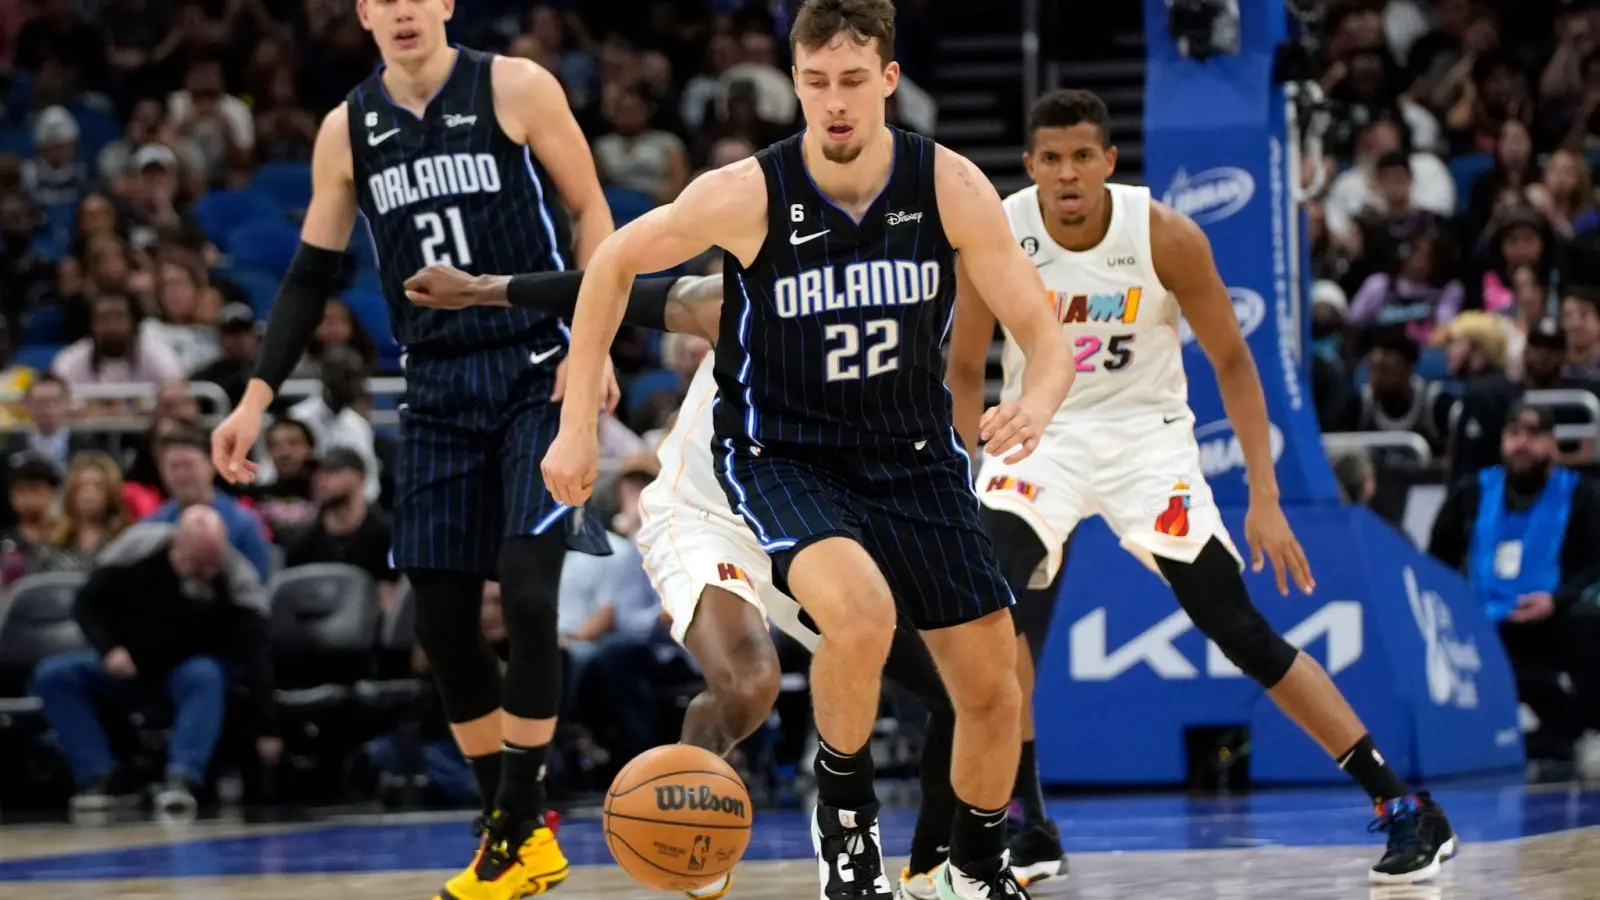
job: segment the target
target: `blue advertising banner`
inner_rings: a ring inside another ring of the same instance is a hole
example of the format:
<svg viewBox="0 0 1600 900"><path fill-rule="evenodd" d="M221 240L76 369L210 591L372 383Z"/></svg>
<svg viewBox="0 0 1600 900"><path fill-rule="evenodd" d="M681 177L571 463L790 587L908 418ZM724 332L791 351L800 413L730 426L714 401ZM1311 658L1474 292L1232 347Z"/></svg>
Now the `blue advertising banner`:
<svg viewBox="0 0 1600 900"><path fill-rule="evenodd" d="M1166 0L1145 0L1148 56L1144 129L1144 174L1153 196L1194 219L1208 234L1220 272L1230 292L1265 391L1282 500L1286 503L1330 502L1339 494L1322 447L1309 384L1309 359L1303 351L1310 333L1299 280L1299 214L1290 189L1291 163L1283 89L1272 81L1273 52L1286 33L1282 0L1241 0L1241 51L1198 62L1180 56L1166 26ZM1204 470L1219 505L1244 504L1248 499L1242 452L1225 414L1212 369L1185 328L1185 362Z"/></svg>
<svg viewBox="0 0 1600 900"><path fill-rule="evenodd" d="M1275 628L1319 661L1352 703L1397 771L1414 779L1519 767L1524 762L1514 682L1495 629L1470 598L1463 578L1427 556L1366 508L1331 506L1290 508L1287 516L1306 550L1318 587L1313 597L1279 595L1269 571L1245 576L1252 597ZM1345 778L1335 765L1194 627L1163 582L1125 551L1099 519L1082 523L1067 562L1056 616L1039 669L1036 714L1040 770L1047 783L1148 784L1183 782L1188 775L1185 728L1244 725L1251 730L1250 777L1261 782L1339 782ZM1244 509L1221 510L1232 533L1242 535Z"/></svg>

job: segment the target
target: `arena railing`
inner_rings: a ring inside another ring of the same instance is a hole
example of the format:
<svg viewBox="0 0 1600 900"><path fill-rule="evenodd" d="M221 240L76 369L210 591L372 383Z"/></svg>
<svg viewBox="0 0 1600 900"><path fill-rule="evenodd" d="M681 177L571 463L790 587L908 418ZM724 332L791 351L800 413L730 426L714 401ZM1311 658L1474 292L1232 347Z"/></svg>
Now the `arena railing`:
<svg viewBox="0 0 1600 900"><path fill-rule="evenodd" d="M1324 449L1330 456L1337 454L1358 450L1370 451L1375 449L1394 450L1404 450L1415 456L1422 467L1430 466L1433 461L1433 454L1430 446L1424 438L1413 432L1391 431L1373 432L1343 432L1325 433L1322 437Z"/></svg>
<svg viewBox="0 0 1600 900"><path fill-rule="evenodd" d="M1556 425L1556 437L1561 440L1594 440L1600 443L1600 399L1586 389L1557 389L1553 390L1528 391L1523 398L1525 402L1561 409L1583 409L1589 414L1586 422L1560 424Z"/></svg>

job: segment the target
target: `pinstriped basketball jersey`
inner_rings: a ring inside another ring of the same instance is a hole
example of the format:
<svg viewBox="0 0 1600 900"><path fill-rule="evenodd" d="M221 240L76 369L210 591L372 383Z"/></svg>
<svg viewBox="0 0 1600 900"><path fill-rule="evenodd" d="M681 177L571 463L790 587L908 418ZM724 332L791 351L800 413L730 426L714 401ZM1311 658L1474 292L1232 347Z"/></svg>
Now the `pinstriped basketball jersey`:
<svg viewBox="0 0 1600 900"><path fill-rule="evenodd" d="M715 369L719 395L715 415L717 438L745 446L792 445L807 447L857 446L885 440L947 440L951 430L950 400L944 386L943 346L948 337L954 298L954 255L939 218L934 185L934 143L917 135L894 129L894 166L885 188L857 222L820 192L804 167L799 134L757 153L767 186L768 220L766 240L748 268L728 253L725 260L725 291Z"/></svg>
<svg viewBox="0 0 1600 900"><path fill-rule="evenodd" d="M520 309L484 308L450 311L425 309L411 304L404 295L403 281L425 266L444 262L474 274L557 271L569 268L570 222L544 170L525 145L511 141L496 121L491 81L493 55L459 46L454 68L421 117L393 103L381 82L381 68L349 93L348 106L355 181L360 210L371 231L378 256L382 286L398 342L410 352L454 353L515 344L546 346L562 344L558 319Z"/></svg>

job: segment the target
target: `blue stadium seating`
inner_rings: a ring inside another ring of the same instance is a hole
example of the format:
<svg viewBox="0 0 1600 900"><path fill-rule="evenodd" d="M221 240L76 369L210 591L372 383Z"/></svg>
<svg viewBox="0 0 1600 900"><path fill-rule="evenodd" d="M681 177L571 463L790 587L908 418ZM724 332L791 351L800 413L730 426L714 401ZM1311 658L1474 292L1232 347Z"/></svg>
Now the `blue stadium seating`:
<svg viewBox="0 0 1600 900"><path fill-rule="evenodd" d="M311 196L311 175L309 163L283 162L264 165L255 174L250 186L251 191L272 198L287 212L296 213L305 210L309 204Z"/></svg>
<svg viewBox="0 0 1600 900"><path fill-rule="evenodd" d="M65 319L64 308L58 305L39 306L29 313L22 340L23 344L61 345L64 341Z"/></svg>
<svg viewBox="0 0 1600 900"><path fill-rule="evenodd" d="M1481 153L1460 156L1452 158L1448 161L1448 168L1455 186L1458 208L1464 209L1473 184L1478 177L1492 169L1494 165L1494 159L1491 154Z"/></svg>
<svg viewBox="0 0 1600 900"><path fill-rule="evenodd" d="M275 221L269 219L254 221L240 225L230 231L227 251L237 267L257 269L279 278L286 272L298 248L300 237L299 230L280 219Z"/></svg>
<svg viewBox="0 0 1600 900"><path fill-rule="evenodd" d="M682 379L676 372L665 370L648 370L637 375L627 386L627 411L630 417L636 413L646 400L659 393L676 391L684 385Z"/></svg>
<svg viewBox="0 0 1600 900"><path fill-rule="evenodd" d="M640 192L618 187L606 187L604 193L616 226L620 227L650 211L657 205L654 199L648 195Z"/></svg>
<svg viewBox="0 0 1600 900"><path fill-rule="evenodd" d="M387 306L380 288L375 281L361 279L341 296L349 307L358 322L372 336L387 369L397 360L400 352L394 337Z"/></svg>
<svg viewBox="0 0 1600 900"><path fill-rule="evenodd" d="M32 344L19 347L13 355L11 360L12 364L33 369L37 371L49 371L55 357L62 347L58 345L40 344Z"/></svg>
<svg viewBox="0 0 1600 900"><path fill-rule="evenodd" d="M227 278L244 290L258 319L265 319L269 312L281 279L271 273L244 266L237 266L222 273Z"/></svg>
<svg viewBox="0 0 1600 900"><path fill-rule="evenodd" d="M283 211L274 200L253 191L218 191L207 194L196 201L193 211L195 217L208 237L222 251L232 253L230 242L232 232L245 224L262 221L284 223Z"/></svg>

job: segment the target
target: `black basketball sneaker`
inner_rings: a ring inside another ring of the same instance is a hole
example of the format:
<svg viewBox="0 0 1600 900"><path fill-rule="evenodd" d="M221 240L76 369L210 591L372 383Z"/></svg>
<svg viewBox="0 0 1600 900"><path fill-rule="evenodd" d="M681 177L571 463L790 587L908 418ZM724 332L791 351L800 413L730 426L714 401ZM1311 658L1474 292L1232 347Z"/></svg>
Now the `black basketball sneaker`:
<svg viewBox="0 0 1600 900"><path fill-rule="evenodd" d="M894 900L895 895L885 869L878 823L879 803L872 803L859 809L849 810L819 805L815 810L812 829L812 841L818 859L821 882L821 900Z"/></svg>
<svg viewBox="0 0 1600 900"><path fill-rule="evenodd" d="M963 872L952 864L948 864L943 867L936 882L940 900L1028 900L1029 895L1013 874L1008 851L1002 857L998 864L989 871L978 873Z"/></svg>
<svg viewBox="0 0 1600 900"><path fill-rule="evenodd" d="M1048 879L1065 878L1068 872L1067 864L1058 829L1054 822L1047 819L1035 822L1028 822L1015 829L1009 841L1010 867L1012 874L1021 885L1028 886Z"/></svg>
<svg viewBox="0 0 1600 900"><path fill-rule="evenodd" d="M1369 827L1370 831L1388 833L1387 851L1370 872L1370 879L1373 884L1400 885L1427 881L1439 875L1443 862L1457 855L1458 841L1444 813L1426 791L1412 796L1399 798L1379 805L1376 810L1378 818Z"/></svg>

